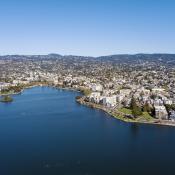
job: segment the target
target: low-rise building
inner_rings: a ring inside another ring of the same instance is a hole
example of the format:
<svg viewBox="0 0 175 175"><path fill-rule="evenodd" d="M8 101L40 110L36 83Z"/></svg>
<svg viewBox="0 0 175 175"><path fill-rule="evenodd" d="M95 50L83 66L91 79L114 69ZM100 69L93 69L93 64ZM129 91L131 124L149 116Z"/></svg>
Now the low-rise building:
<svg viewBox="0 0 175 175"><path fill-rule="evenodd" d="M116 100L116 96L114 95L115 96L107 97L103 98L103 105L107 106L108 107L114 107L115 106L117 101Z"/></svg>
<svg viewBox="0 0 175 175"><path fill-rule="evenodd" d="M159 106L157 105L153 106L155 107L155 116L157 119L166 120L168 119L168 114L166 109L164 105Z"/></svg>
<svg viewBox="0 0 175 175"><path fill-rule="evenodd" d="M89 97L89 99L91 102L98 103L100 102L100 94L101 96L100 92L92 92Z"/></svg>

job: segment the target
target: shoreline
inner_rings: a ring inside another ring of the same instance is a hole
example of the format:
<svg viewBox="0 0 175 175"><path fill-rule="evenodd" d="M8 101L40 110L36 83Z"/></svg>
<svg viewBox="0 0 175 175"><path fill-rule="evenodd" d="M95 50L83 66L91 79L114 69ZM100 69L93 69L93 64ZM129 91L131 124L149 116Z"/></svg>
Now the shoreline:
<svg viewBox="0 0 175 175"><path fill-rule="evenodd" d="M30 85L23 87L23 90L22 88L20 92L11 92L3 94L0 93L0 98L1 96L10 95L16 95L21 94L24 90L39 86L40 87L50 87L58 89L66 90L73 91L82 92L78 90L78 89L66 87L60 87L52 85L46 84L44 84L40 83L42 84Z"/></svg>
<svg viewBox="0 0 175 175"><path fill-rule="evenodd" d="M101 105L98 105L91 102L86 102L82 96L80 99L76 99L77 103L78 103L85 106L95 109L98 109L106 113L112 117L119 120L123 122L129 123L142 124L156 125L163 126L168 126L175 127L175 122L173 123L169 121L161 121L157 119L155 119L152 121L141 121L131 120L125 119L124 115L126 114L122 114L124 116L120 117L119 116L120 114L119 113L122 113L118 111L116 112L118 112L119 115L116 114L116 116L113 112L112 109L107 108Z"/></svg>
<svg viewBox="0 0 175 175"><path fill-rule="evenodd" d="M65 87L51 86L52 87L57 89L66 90L70 91L81 92L80 90L73 88Z"/></svg>
<svg viewBox="0 0 175 175"><path fill-rule="evenodd" d="M31 85L33 86L28 86L23 88L20 92L12 92L14 93L11 92L3 94L0 93L0 98L1 96L12 95L17 95L22 93L25 89L29 89L35 87L40 86L42 85Z"/></svg>
<svg viewBox="0 0 175 175"><path fill-rule="evenodd" d="M105 107L101 105L96 104L91 102L87 102L83 99L85 99L85 96L81 96L81 98L77 99L75 97L75 101L80 104L94 109L98 109L106 113L110 116L123 122L129 123L144 124L154 125L167 126L175 127L175 122L173 123L169 121L161 121L157 119L155 119L152 121L138 121L131 119L125 118L125 115L127 115L123 113L115 110L116 114L114 114L114 110ZM0 94L0 97L6 95L18 95L22 93L25 89L28 89L39 86L42 87L42 86L54 88L62 90L75 91L81 93L82 93L81 91L75 88L63 87L56 86L47 84L44 84L40 83L42 84L31 85L24 87L20 92L14 93ZM122 118L121 116L122 114Z"/></svg>

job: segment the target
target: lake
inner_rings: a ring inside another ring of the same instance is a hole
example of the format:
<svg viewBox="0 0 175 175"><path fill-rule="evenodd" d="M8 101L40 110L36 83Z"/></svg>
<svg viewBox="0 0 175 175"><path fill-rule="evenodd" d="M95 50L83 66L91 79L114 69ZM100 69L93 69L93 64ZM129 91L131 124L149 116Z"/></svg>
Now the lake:
<svg viewBox="0 0 175 175"><path fill-rule="evenodd" d="M13 96L15 102L9 103L0 103L0 175L132 175L146 175L150 174L161 175L175 175L175 127L140 124L135 124L125 123L111 117L107 114L99 110L89 108L81 105L75 102L75 97L80 93L72 91L62 90L46 87L37 87L25 90L22 94Z"/></svg>

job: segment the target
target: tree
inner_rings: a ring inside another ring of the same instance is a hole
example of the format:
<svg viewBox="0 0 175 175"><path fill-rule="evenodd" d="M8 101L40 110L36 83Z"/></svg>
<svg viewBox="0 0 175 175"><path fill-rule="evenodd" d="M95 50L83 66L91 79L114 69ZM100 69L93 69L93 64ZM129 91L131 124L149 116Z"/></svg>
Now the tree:
<svg viewBox="0 0 175 175"><path fill-rule="evenodd" d="M168 113L171 114L169 113L173 110L175 110L175 105L173 103L172 105L166 104L165 106Z"/></svg>
<svg viewBox="0 0 175 175"><path fill-rule="evenodd" d="M141 107L138 106L136 102L135 98L132 98L131 103L131 108L133 116L136 117L142 115L142 111Z"/></svg>
<svg viewBox="0 0 175 175"><path fill-rule="evenodd" d="M130 108L132 109L137 106L136 101L136 99L134 98L131 99L131 104Z"/></svg>
<svg viewBox="0 0 175 175"><path fill-rule="evenodd" d="M143 111L146 112L151 113L152 111L152 109L148 103L145 103L144 108L143 106Z"/></svg>
<svg viewBox="0 0 175 175"><path fill-rule="evenodd" d="M138 106L134 107L132 110L132 114L136 117L140 116L141 114L142 116L142 109Z"/></svg>
<svg viewBox="0 0 175 175"><path fill-rule="evenodd" d="M89 89L85 88L81 88L79 89L83 94L83 95L87 96L91 94L93 92Z"/></svg>
<svg viewBox="0 0 175 175"><path fill-rule="evenodd" d="M12 102L13 100L13 98L7 95L6 96L5 95L1 101L2 102Z"/></svg>

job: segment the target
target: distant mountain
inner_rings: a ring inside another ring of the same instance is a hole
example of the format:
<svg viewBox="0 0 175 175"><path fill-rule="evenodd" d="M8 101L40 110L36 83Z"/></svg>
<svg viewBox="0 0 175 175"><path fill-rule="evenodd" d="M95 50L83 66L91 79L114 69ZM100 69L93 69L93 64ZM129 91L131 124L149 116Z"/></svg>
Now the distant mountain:
<svg viewBox="0 0 175 175"><path fill-rule="evenodd" d="M86 59L97 61L107 61L120 63L129 62L148 61L160 62L165 63L175 63L175 54L133 54L135 55L127 54L122 54L96 57L81 56L71 55L63 55L52 53L51 54L45 55L8 55L0 56L0 59L14 59L18 60L22 59L36 59L40 60L47 59L61 59L80 60L88 60Z"/></svg>

